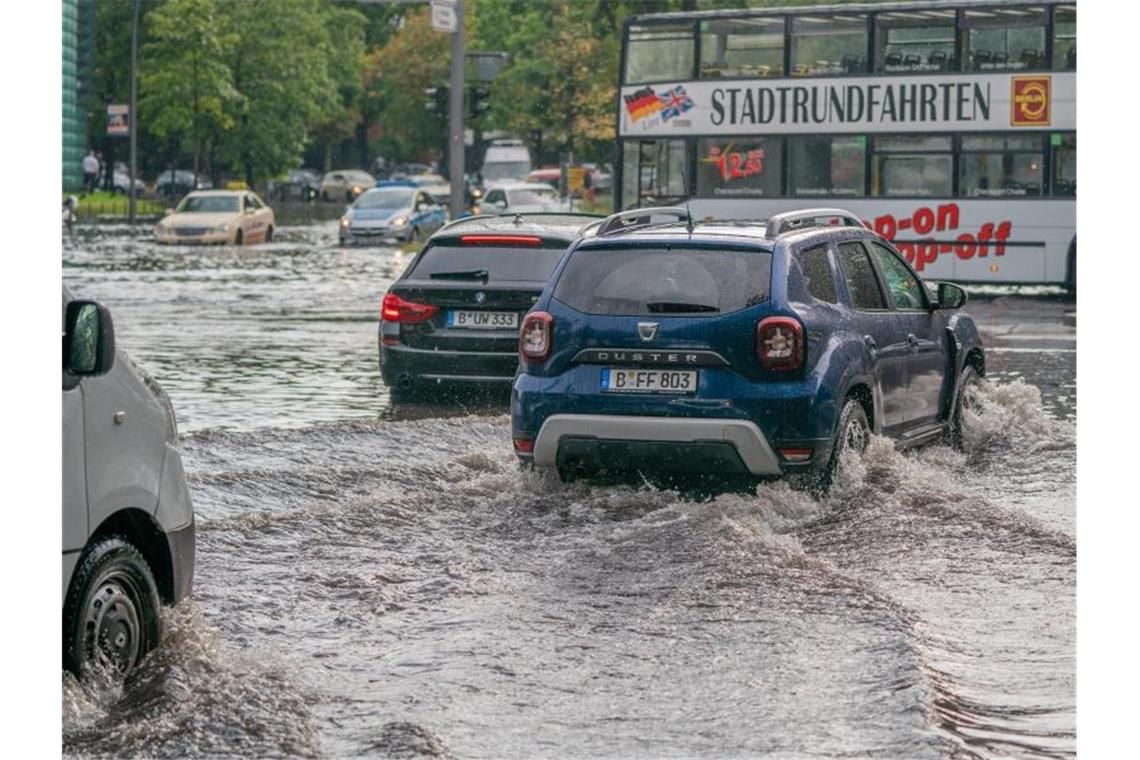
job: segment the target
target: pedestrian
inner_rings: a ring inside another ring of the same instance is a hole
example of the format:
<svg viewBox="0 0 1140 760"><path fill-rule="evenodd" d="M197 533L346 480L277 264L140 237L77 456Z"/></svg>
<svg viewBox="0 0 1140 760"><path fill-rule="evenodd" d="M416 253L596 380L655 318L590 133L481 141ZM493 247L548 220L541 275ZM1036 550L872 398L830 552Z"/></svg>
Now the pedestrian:
<svg viewBox="0 0 1140 760"><path fill-rule="evenodd" d="M89 193L93 192L96 187L99 175L100 163L93 149L83 158L84 184L85 190Z"/></svg>
<svg viewBox="0 0 1140 760"><path fill-rule="evenodd" d="M595 190L593 186L592 173L592 169L588 167L584 167L583 176L583 186L587 200L592 204L595 202Z"/></svg>

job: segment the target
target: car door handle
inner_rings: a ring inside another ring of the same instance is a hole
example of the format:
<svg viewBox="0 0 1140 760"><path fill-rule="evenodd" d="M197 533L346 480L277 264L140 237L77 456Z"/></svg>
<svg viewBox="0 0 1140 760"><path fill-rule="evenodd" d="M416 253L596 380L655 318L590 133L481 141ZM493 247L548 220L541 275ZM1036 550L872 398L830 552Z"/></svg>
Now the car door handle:
<svg viewBox="0 0 1140 760"><path fill-rule="evenodd" d="M877 344L874 338L869 335L865 335L863 340L866 346L872 351L873 351L877 348Z"/></svg>
<svg viewBox="0 0 1140 760"><path fill-rule="evenodd" d="M907 335L907 340L908 344L912 347L917 347L919 342L917 337L913 333Z"/></svg>

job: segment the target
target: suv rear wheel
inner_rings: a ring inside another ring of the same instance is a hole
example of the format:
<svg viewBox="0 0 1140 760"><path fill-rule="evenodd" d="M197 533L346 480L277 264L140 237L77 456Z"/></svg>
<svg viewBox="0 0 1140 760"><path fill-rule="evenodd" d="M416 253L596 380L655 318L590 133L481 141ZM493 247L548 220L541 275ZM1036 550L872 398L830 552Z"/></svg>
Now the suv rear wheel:
<svg viewBox="0 0 1140 760"><path fill-rule="evenodd" d="M870 439L871 429L864 406L856 398L848 398L843 407L829 459L824 467L813 472L795 474L788 479L793 488L810 491L817 495L821 496L829 490L842 455L846 451L864 452Z"/></svg>
<svg viewBox="0 0 1140 760"><path fill-rule="evenodd" d="M63 611L63 666L85 681L98 676L120 683L136 668L146 654L158 644L161 634L158 596L153 575L145 559L136 547L120 537L112 536L98 541L87 548L74 573Z"/></svg>

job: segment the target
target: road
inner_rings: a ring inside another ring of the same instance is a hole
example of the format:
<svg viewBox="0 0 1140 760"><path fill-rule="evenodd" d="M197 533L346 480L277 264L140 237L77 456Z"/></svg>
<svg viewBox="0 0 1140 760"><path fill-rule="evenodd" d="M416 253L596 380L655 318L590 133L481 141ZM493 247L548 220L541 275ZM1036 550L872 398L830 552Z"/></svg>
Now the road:
<svg viewBox="0 0 1140 760"><path fill-rule="evenodd" d="M902 454L879 438L821 502L777 484L703 501L649 488L558 483L514 466L504 399L461 398L436 406L393 406L376 371L375 329L380 296L411 258L397 249L343 250L335 247L335 221L280 227L274 244L246 249L161 249L114 226L82 229L64 245L64 279L77 292L112 306L119 342L168 389L178 411L186 466L198 517L199 551L194 599L168 616L168 638L121 694L88 694L63 675L63 750L69 756L186 755L459 757L860 756L1069 756L1075 753L1075 331L1061 324L1067 305L1056 299L989 294L968 304L985 333L990 381L962 453L940 445Z"/></svg>

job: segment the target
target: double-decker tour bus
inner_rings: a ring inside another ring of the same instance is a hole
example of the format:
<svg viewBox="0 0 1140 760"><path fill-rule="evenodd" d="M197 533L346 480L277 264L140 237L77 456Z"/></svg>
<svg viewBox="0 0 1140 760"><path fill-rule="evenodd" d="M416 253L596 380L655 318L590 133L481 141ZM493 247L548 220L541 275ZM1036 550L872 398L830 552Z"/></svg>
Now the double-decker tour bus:
<svg viewBox="0 0 1140 760"><path fill-rule="evenodd" d="M618 108L615 207L623 209L688 201L694 217L759 219L804 206L838 206L856 213L872 228L892 240L924 277L979 283L1053 283L1075 288L1076 84L1076 5L1055 0L935 1L669 13L631 17L624 25Z"/></svg>

